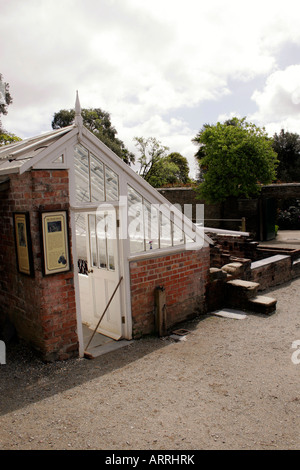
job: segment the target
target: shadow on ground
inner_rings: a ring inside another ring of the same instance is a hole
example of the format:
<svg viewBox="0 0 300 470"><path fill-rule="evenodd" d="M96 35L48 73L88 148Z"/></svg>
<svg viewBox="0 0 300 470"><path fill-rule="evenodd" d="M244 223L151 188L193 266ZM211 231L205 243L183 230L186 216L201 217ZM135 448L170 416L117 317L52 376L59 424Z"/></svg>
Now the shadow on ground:
<svg viewBox="0 0 300 470"><path fill-rule="evenodd" d="M0 365L0 391L1 395L0 410L0 416L73 388L123 367L157 350L168 346L175 341L169 336L161 337L150 336L134 341L127 346L90 360L83 358L73 359L51 363L44 363L33 350L20 340L14 340L7 345L5 365ZM185 328L191 331L196 328L198 323L208 317L207 315L202 315L191 321L178 325L173 329Z"/></svg>

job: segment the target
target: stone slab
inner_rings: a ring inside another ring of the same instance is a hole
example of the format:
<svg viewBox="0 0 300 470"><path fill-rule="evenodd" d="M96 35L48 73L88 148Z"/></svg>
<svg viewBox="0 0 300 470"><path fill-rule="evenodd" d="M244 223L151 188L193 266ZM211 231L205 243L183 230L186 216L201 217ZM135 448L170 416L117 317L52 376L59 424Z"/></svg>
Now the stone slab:
<svg viewBox="0 0 300 470"><path fill-rule="evenodd" d="M249 300L248 305L249 310L250 310L256 313L266 314L270 314L274 312L276 309L277 300L273 298L258 295L254 298Z"/></svg>
<svg viewBox="0 0 300 470"><path fill-rule="evenodd" d="M97 347L93 347L85 351L85 357L91 359L95 358L100 356L114 351L132 344L133 340L121 340L119 341L113 341L102 345Z"/></svg>
<svg viewBox="0 0 300 470"><path fill-rule="evenodd" d="M288 255L276 255L257 261L251 263L251 269L255 269L274 263L276 263L284 259L290 258L290 256Z"/></svg>
<svg viewBox="0 0 300 470"><path fill-rule="evenodd" d="M247 316L245 313L238 310L226 308L219 310L210 313L210 314L223 317L225 318L236 319L240 320L243 319L247 318Z"/></svg>
<svg viewBox="0 0 300 470"><path fill-rule="evenodd" d="M227 284L237 287L239 287L249 289L254 289L259 287L259 283L244 280L240 279L236 279L234 280L228 281Z"/></svg>
<svg viewBox="0 0 300 470"><path fill-rule="evenodd" d="M253 299L250 300L251 303L264 304L262 305L270 306L276 304L277 300L276 299L265 296L258 296Z"/></svg>

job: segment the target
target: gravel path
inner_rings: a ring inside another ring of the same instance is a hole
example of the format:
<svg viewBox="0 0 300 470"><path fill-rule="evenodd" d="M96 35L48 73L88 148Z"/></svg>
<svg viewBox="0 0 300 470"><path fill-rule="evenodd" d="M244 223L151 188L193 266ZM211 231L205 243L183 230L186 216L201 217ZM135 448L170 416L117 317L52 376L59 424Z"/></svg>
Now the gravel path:
<svg viewBox="0 0 300 470"><path fill-rule="evenodd" d="M300 402L299 391L300 364L292 363L292 343L300 338L300 278L268 292L278 300L276 313L270 316L249 315L243 320L221 318L213 315L202 316L181 326L190 332L183 341L175 341L169 337L160 339L153 337L136 341L124 348L92 360L82 359L45 365L21 344L9 345L7 353L7 365L0 365L0 450L42 449L167 450L231 449L299 449Z"/></svg>

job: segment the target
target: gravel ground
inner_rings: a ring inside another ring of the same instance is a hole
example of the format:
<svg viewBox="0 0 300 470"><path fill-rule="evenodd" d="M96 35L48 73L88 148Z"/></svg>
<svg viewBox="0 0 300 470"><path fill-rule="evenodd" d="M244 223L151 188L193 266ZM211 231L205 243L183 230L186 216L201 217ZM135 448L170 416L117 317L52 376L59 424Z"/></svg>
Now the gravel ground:
<svg viewBox="0 0 300 470"><path fill-rule="evenodd" d="M45 365L21 343L8 345L6 364L0 366L0 450L86 449L117 450L210 450L299 449L300 402L299 385L300 364L292 363L292 343L300 338L300 278L268 292L278 300L276 312L272 316L249 315L243 320L222 318L208 314L181 326L189 331L184 340L176 341L169 337L161 338L149 337L134 342L126 347L92 360L80 359Z"/></svg>

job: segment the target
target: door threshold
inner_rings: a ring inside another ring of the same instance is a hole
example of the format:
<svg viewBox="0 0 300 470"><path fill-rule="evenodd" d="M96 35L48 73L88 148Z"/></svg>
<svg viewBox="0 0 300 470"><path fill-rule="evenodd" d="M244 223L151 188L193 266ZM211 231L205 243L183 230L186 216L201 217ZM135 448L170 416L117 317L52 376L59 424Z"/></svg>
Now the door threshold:
<svg viewBox="0 0 300 470"><path fill-rule="evenodd" d="M87 350L84 349L84 353L84 357L91 359L115 350L128 345L132 343L132 341L126 340L120 340L118 341L114 339L97 332L96 332ZM94 331L85 324L82 325L83 331L84 348L85 348L89 341Z"/></svg>
<svg viewBox="0 0 300 470"><path fill-rule="evenodd" d="M100 356L116 350L129 345L133 343L133 341L131 340L122 340L118 341L112 340L110 342L89 348L87 351L84 351L84 357L88 359L93 359Z"/></svg>

